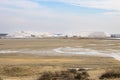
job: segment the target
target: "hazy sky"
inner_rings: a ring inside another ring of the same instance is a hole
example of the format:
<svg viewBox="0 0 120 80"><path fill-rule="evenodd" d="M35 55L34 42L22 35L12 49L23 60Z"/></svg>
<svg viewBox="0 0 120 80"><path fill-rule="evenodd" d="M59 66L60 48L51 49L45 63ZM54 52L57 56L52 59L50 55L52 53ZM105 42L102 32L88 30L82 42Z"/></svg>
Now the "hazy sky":
<svg viewBox="0 0 120 80"><path fill-rule="evenodd" d="M5 32L25 31L30 31L45 32L64 33L78 32L85 31L103 31L111 33L120 33L120 0L0 0L0 33Z"/></svg>

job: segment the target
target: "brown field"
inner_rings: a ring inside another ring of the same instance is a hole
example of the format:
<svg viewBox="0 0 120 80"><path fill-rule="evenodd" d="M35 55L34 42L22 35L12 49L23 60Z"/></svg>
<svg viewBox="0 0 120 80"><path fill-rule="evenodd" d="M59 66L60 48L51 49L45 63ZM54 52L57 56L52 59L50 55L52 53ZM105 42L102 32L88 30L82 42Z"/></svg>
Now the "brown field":
<svg viewBox="0 0 120 80"><path fill-rule="evenodd" d="M74 38L70 39L64 39L60 38L59 40L59 38L55 39L57 38L53 38L51 39L0 39L0 49L21 49L25 48L36 49L49 49L59 47L64 47L68 46L66 47L70 46L68 47L78 46L82 46L84 48L89 48L93 49L102 50L111 49L120 50L120 40L112 40L96 39L80 39L76 38L72 39ZM90 45L92 44L98 44L96 45Z"/></svg>
<svg viewBox="0 0 120 80"><path fill-rule="evenodd" d="M4 80L36 80L36 79L42 72L49 71L56 71L65 70L69 68L83 67L87 68L91 68L93 69L87 72L90 73L91 78L97 80L99 76L103 73L104 73L105 69L106 69L112 66L113 67L120 67L120 61L114 59L110 57L102 57L92 56L74 55L57 56L50 54L52 55L37 55L31 54L9 53L0 54L0 75L3 79ZM80 46L83 48L87 48L96 50L101 51L105 51L109 49L120 51L120 41L118 40L112 40L86 39L79 39L75 38L69 39L61 39L63 38L57 39L57 38L55 39L0 39L0 50L17 50L19 49L44 50L52 49L62 47L73 47ZM93 45L94 44L96 45Z"/></svg>

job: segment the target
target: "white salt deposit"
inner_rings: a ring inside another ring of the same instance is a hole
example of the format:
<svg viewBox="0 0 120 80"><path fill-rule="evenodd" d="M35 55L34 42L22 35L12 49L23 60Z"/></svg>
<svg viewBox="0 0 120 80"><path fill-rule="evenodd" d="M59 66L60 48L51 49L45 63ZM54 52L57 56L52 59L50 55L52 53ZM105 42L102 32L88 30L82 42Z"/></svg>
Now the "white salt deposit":
<svg viewBox="0 0 120 80"><path fill-rule="evenodd" d="M91 49L76 47L60 47L60 48L45 50L36 50L26 49L12 50L0 50L1 55L2 54L9 53L22 53L33 54L37 55L35 54L42 55L40 54L45 55L65 55L63 54L67 55L71 55L72 53L72 55L76 54L83 55L93 56L108 57L113 57L115 59L120 61L120 55L119 51L115 50L108 50L108 52L106 51L99 51Z"/></svg>
<svg viewBox="0 0 120 80"><path fill-rule="evenodd" d="M65 47L61 48L63 47L55 49L54 50L55 52L65 54L76 54L85 55L94 56L107 57L113 57L115 59L120 61L120 54L116 51L115 50L113 54L112 50L110 54L110 51L109 53L105 52L100 51L102 52L95 50L83 48L79 48Z"/></svg>
<svg viewBox="0 0 120 80"><path fill-rule="evenodd" d="M48 53L52 53L54 51L50 50L35 50L25 49L21 49L19 50L0 50L1 55L2 54L9 53L23 53L36 54Z"/></svg>
<svg viewBox="0 0 120 80"><path fill-rule="evenodd" d="M118 53L111 53L111 57L113 57L115 59L120 61L120 54Z"/></svg>
<svg viewBox="0 0 120 80"><path fill-rule="evenodd" d="M20 51L12 50L0 50L0 53L16 53Z"/></svg>
<svg viewBox="0 0 120 80"><path fill-rule="evenodd" d="M89 44L87 45L94 46L98 44L96 44Z"/></svg>
<svg viewBox="0 0 120 80"><path fill-rule="evenodd" d="M77 48L67 47L61 48L63 47L55 49L53 50L58 53L71 54L78 54L83 55L96 56L109 57L110 57L110 55L105 53L101 53L96 50L89 49L81 48Z"/></svg>

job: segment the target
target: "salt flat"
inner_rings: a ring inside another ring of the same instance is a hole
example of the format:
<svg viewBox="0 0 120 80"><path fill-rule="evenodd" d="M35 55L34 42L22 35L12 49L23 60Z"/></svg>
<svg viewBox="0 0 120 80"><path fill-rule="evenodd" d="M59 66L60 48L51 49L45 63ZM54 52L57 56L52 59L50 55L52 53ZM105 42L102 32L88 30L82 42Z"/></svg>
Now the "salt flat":
<svg viewBox="0 0 120 80"><path fill-rule="evenodd" d="M31 70L29 73L29 71L19 74L20 75L25 73L27 76L36 75L45 71L53 71L65 69L75 67L79 67L92 68L96 70L97 70L98 74L101 69L105 70L103 69L107 68L111 66L114 67L119 67L120 65L120 44L120 40L108 40L90 39L83 39L73 38L69 39L57 38L50 38L48 39L0 39L0 44L3 44L1 45L0 46L0 66L1 66L0 70L3 70L2 67L8 67L6 68L13 67L19 67L23 69L25 68L26 70L30 69ZM8 76L9 75L7 73L6 76ZM2 72L0 75L3 75ZM8 78L10 77L6 77Z"/></svg>

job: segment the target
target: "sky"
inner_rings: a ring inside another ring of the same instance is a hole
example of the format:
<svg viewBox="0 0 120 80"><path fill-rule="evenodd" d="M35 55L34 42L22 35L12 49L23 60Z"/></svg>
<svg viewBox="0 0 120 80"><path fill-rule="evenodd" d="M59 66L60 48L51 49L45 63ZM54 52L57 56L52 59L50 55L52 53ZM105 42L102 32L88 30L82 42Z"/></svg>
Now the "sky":
<svg viewBox="0 0 120 80"><path fill-rule="evenodd" d="M92 31L98 32L97 31L101 32L116 33L120 33L120 0L0 0L0 33L7 33L19 31L31 31L42 32L61 33L74 33Z"/></svg>

